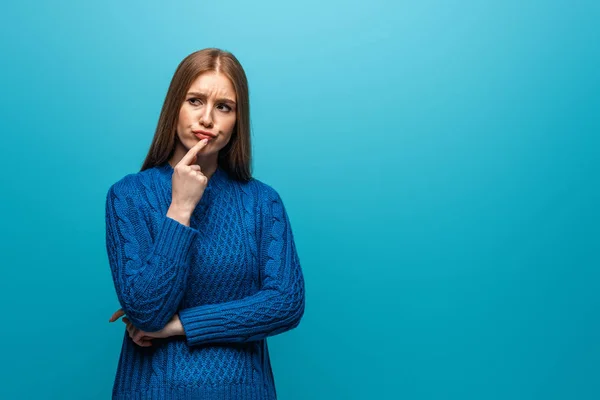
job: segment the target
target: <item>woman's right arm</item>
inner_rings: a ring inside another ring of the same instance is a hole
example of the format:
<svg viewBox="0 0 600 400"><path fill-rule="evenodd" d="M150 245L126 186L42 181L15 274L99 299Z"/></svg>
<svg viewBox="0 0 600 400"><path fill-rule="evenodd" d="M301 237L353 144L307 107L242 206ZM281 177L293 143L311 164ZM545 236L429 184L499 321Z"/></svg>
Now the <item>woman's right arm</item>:
<svg viewBox="0 0 600 400"><path fill-rule="evenodd" d="M127 316L136 328L149 332L154 332L162 329L176 313L183 294L189 272L191 247L200 232L165 215L159 215L158 226L154 237L148 226L150 218L146 218L144 213L148 213L147 197L144 192L145 188L136 182L137 178L132 175L121 180L110 187L106 199L106 247L114 285L119 302Z"/></svg>

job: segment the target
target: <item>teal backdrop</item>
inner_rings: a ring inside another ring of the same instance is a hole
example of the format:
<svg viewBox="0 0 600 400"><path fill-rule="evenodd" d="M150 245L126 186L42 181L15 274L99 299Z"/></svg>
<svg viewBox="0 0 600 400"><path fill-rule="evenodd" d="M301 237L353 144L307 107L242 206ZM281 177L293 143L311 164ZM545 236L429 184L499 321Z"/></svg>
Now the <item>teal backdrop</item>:
<svg viewBox="0 0 600 400"><path fill-rule="evenodd" d="M600 4L596 1L295 1L162 2L156 1L23 1L4 4L0 13L2 164L1 294L2 314L2 399L109 399L125 326L107 322L118 306L105 251L104 199L109 186L128 173L138 172L149 147L167 88L178 63L189 53L208 46L233 51L245 68L250 83L254 175L279 191L289 212L306 281L306 310L299 328L268 339L277 387L281 400L320 399L600 399L600 24Z"/></svg>

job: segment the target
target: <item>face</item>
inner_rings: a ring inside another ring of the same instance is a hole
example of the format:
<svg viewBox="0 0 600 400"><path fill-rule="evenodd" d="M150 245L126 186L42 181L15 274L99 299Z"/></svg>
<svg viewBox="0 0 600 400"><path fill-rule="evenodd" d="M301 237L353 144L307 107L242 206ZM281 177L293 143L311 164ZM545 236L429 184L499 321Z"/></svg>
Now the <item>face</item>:
<svg viewBox="0 0 600 400"><path fill-rule="evenodd" d="M174 156L176 162L180 159L198 142L204 138L208 138L208 144L198 152L198 159L209 160L216 163L218 152L230 141L236 121L236 94L232 83L225 75L211 71L202 74L191 84L180 109L177 126L177 135L179 139Z"/></svg>

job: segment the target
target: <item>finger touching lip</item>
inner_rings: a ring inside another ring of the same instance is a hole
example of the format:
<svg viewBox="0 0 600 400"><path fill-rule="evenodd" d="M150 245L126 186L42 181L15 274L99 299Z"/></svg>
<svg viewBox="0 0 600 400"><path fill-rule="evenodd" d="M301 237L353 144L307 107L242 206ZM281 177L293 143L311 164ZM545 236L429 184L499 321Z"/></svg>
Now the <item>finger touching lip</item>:
<svg viewBox="0 0 600 400"><path fill-rule="evenodd" d="M201 140L206 139L210 142L214 137L212 136L207 135L199 133L194 133L194 134L197 138Z"/></svg>

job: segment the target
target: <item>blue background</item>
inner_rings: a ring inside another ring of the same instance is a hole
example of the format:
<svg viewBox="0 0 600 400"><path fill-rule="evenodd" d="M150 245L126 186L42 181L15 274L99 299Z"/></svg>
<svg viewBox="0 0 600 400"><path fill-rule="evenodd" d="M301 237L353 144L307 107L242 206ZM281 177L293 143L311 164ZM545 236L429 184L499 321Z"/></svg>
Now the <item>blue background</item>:
<svg viewBox="0 0 600 400"><path fill-rule="evenodd" d="M2 376L1 399L105 399L110 397L124 326L106 322L118 307L105 250L104 201L109 186L126 174L138 171L149 147L168 85L178 63L188 54L205 47L220 47L235 53L246 70L250 84L255 176L276 188L284 200L291 219L307 284L306 314L299 328L268 339L280 399L600 399L600 195L598 175L600 168L600 7L598 1L429 1L175 2L137 1L71 2L22 1L5 4L0 14L2 161L1 231Z"/></svg>

